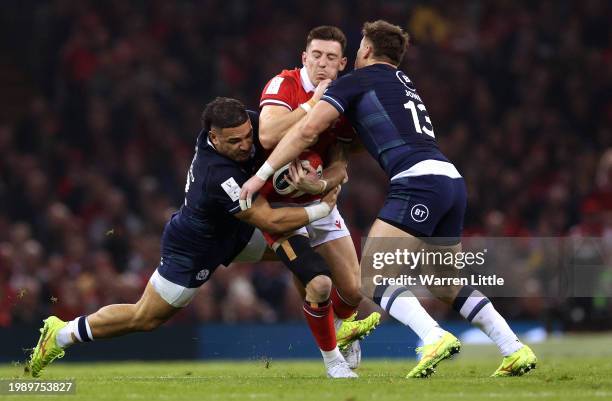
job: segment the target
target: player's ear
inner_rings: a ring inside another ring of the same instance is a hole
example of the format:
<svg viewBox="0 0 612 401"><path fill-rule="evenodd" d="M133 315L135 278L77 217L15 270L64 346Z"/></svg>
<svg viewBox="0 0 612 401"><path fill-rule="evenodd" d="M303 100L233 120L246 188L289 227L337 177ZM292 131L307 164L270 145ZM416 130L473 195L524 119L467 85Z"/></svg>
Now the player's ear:
<svg viewBox="0 0 612 401"><path fill-rule="evenodd" d="M215 130L211 129L208 134L209 134L209 138L212 144L216 146L217 146L219 142L218 139L217 134L213 131Z"/></svg>
<svg viewBox="0 0 612 401"><path fill-rule="evenodd" d="M347 57L342 57L339 64L339 71L343 71L345 68L347 64Z"/></svg>
<svg viewBox="0 0 612 401"><path fill-rule="evenodd" d="M364 47L363 58L365 59L370 59L373 53L373 50L371 45L367 43L365 43Z"/></svg>
<svg viewBox="0 0 612 401"><path fill-rule="evenodd" d="M306 61L307 55L306 51L303 51L302 54L302 62L304 66L306 65Z"/></svg>

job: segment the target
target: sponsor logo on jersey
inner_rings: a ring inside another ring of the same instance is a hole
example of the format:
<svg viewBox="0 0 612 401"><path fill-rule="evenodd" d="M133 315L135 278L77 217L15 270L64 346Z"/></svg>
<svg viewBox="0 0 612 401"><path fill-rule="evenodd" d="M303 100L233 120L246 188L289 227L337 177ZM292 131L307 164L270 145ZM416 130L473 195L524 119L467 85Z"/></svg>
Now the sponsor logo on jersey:
<svg viewBox="0 0 612 401"><path fill-rule="evenodd" d="M417 204L412 207L411 212L411 216L414 221L420 223L424 221L428 218L429 212L428 208L425 205L421 204Z"/></svg>
<svg viewBox="0 0 612 401"><path fill-rule="evenodd" d="M233 202L237 201L239 198L241 189L233 177L231 177L225 181L221 184L222 189L223 189Z"/></svg>
<svg viewBox="0 0 612 401"><path fill-rule="evenodd" d="M411 91L415 93L416 89L414 85L406 74L402 71L398 70L396 73L396 76L405 87Z"/></svg>
<svg viewBox="0 0 612 401"><path fill-rule="evenodd" d="M277 76L271 80L266 90L265 94L268 95L273 95L278 94L281 85L285 78Z"/></svg>

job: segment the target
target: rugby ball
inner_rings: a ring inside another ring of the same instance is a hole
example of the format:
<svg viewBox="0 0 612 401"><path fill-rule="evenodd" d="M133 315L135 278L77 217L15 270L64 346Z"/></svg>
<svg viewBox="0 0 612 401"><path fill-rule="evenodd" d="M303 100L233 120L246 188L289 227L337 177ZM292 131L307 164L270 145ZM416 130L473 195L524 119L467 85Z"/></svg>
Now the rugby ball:
<svg viewBox="0 0 612 401"><path fill-rule="evenodd" d="M294 198L304 195L304 192L300 191L296 191L296 188L289 184L285 178L285 176L289 174L288 170L291 163L288 164L279 169L274 173L272 181L274 190L277 194ZM310 151L305 151L299 155L300 164L304 167L311 166L315 171L317 178L321 178L323 170L323 165L321 157L316 152Z"/></svg>

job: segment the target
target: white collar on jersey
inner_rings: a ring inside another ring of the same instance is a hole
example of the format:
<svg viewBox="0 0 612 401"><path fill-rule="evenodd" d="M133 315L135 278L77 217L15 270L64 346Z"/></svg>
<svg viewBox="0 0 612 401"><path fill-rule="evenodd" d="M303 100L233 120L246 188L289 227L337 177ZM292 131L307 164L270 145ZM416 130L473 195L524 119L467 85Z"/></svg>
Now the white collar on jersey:
<svg viewBox="0 0 612 401"><path fill-rule="evenodd" d="M210 138L207 134L207 144L211 146L215 151L216 149L215 147L210 140Z"/></svg>
<svg viewBox="0 0 612 401"><path fill-rule="evenodd" d="M306 67L302 67L300 70L300 75L302 86L306 93L312 92L315 90L315 86L311 81L306 70Z"/></svg>

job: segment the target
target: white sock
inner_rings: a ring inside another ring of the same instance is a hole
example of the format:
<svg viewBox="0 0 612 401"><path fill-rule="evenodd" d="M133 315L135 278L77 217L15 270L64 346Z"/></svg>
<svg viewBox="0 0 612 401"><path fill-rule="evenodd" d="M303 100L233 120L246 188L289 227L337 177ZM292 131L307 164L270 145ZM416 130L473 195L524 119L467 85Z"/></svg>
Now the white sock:
<svg viewBox="0 0 612 401"><path fill-rule="evenodd" d="M507 356L519 350L523 345L516 335L509 326L504 318L498 313L489 301L474 317L471 323L478 327L490 338L495 342L503 356Z"/></svg>
<svg viewBox="0 0 612 401"><path fill-rule="evenodd" d="M445 333L438 324L427 312L422 306L416 297L405 287L388 287L381 298L380 305L385 310L393 317L405 325L411 328L426 345L436 341Z"/></svg>
<svg viewBox="0 0 612 401"><path fill-rule="evenodd" d="M63 348L66 348L74 343L73 339L72 334L76 325L76 319L71 321L65 326L61 329L59 331L56 337L56 341L57 345Z"/></svg>
<svg viewBox="0 0 612 401"><path fill-rule="evenodd" d="M75 338L77 342L88 342L93 340L91 329L87 320L86 316L81 316L71 321L59 331L55 341L60 347L65 348L75 343Z"/></svg>
<svg viewBox="0 0 612 401"><path fill-rule="evenodd" d="M330 365L334 365L340 361L344 361L344 358L340 352L337 346L332 350L328 351L326 351L320 350L323 357L324 363L326 367L329 367Z"/></svg>
<svg viewBox="0 0 612 401"><path fill-rule="evenodd" d="M507 356L519 350L523 345L502 316L496 310L488 298L478 291L471 287L466 286L462 288L455 302L455 309L459 309L460 314L474 325L482 330L498 347L503 356ZM469 291L469 296L460 299L461 294L467 294ZM468 290L464 291L465 287Z"/></svg>
<svg viewBox="0 0 612 401"><path fill-rule="evenodd" d="M343 323L343 319L341 319L334 315L334 324L335 330L337 333Z"/></svg>

